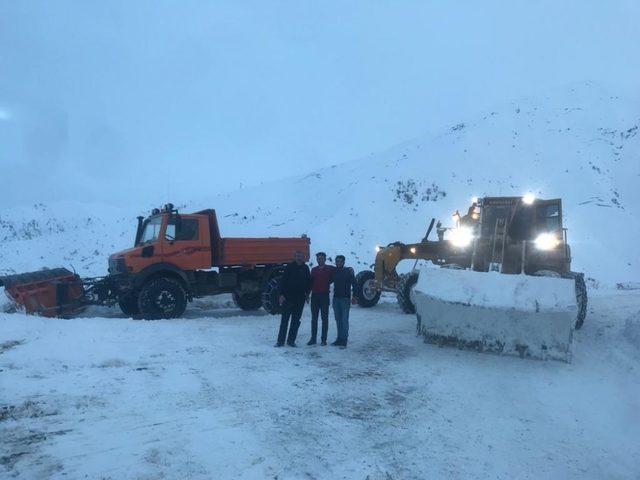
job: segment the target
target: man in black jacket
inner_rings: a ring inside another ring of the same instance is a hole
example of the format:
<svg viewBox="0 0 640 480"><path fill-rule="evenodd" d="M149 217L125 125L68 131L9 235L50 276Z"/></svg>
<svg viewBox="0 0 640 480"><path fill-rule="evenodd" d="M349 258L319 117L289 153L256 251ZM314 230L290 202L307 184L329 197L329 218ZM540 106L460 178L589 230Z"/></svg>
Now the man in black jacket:
<svg viewBox="0 0 640 480"><path fill-rule="evenodd" d="M288 345L294 347L296 346L295 342L305 302L309 295L311 284L311 280L309 268L304 262L304 256L301 251L296 251L294 255L294 262L288 264L283 274L280 284L280 289L279 302L282 307L282 311L281 322L276 347L282 347L286 339ZM287 330L290 319L289 333L287 337Z"/></svg>
<svg viewBox="0 0 640 480"><path fill-rule="evenodd" d="M332 273L332 280L334 287L333 308L338 332L336 341L331 345L345 347L347 346L349 329L349 316L351 304L355 304L357 299L351 292L355 292L357 285L353 269L349 267L345 267L345 257L342 255L336 255L336 266Z"/></svg>

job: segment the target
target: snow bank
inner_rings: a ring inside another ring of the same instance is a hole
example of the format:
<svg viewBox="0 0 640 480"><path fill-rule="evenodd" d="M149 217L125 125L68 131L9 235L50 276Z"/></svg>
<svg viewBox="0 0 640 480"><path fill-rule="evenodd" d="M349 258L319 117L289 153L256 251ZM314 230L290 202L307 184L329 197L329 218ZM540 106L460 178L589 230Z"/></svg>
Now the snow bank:
<svg viewBox="0 0 640 480"><path fill-rule="evenodd" d="M416 308L420 329L427 342L526 357L571 361L571 347L577 307L573 280L519 275L510 275L443 269L422 269L412 295Z"/></svg>

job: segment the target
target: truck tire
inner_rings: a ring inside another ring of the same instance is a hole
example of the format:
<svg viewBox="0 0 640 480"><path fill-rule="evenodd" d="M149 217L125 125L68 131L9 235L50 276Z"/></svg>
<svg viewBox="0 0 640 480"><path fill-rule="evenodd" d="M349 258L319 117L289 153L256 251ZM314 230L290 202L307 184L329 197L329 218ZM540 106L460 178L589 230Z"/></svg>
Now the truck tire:
<svg viewBox="0 0 640 480"><path fill-rule="evenodd" d="M415 314L416 312L415 306L412 301L410 295L411 290L418 280L419 272L417 271L413 271L409 273L400 275L400 279L397 285L397 302L404 313L411 314Z"/></svg>
<svg viewBox="0 0 640 480"><path fill-rule="evenodd" d="M175 318L182 316L186 308L187 300L187 296L185 290L179 281L170 278L163 277L150 280L143 287L138 298L138 305L142 318L149 320Z"/></svg>
<svg viewBox="0 0 640 480"><path fill-rule="evenodd" d="M254 310L258 310L262 305L262 295L260 292L256 293L247 293L233 292L233 299L236 305L243 310L248 311Z"/></svg>
<svg viewBox="0 0 640 480"><path fill-rule="evenodd" d="M280 314L282 310L279 301L279 295L281 275L277 275L270 279L262 294L262 306L266 312L272 315L276 315Z"/></svg>
<svg viewBox="0 0 640 480"><path fill-rule="evenodd" d="M578 307L578 311L576 319L575 329L577 330L582 327L587 314L588 300L586 283L584 279L584 273L570 272L564 276L567 278L571 278L575 280L575 285L576 299Z"/></svg>
<svg viewBox="0 0 640 480"><path fill-rule="evenodd" d="M123 314L129 317L133 317L140 314L140 310L138 304L138 296L136 292L133 292L118 298L118 303L121 310Z"/></svg>
<svg viewBox="0 0 640 480"><path fill-rule="evenodd" d="M358 273L356 277L356 287L355 294L359 307L368 308L375 306L380 299L381 293L375 286L375 273L369 270L365 270Z"/></svg>

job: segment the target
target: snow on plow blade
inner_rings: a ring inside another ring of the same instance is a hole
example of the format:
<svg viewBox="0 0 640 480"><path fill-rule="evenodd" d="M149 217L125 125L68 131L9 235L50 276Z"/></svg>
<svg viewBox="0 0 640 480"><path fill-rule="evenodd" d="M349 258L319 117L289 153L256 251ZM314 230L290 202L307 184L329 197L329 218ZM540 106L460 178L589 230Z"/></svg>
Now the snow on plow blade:
<svg viewBox="0 0 640 480"><path fill-rule="evenodd" d="M419 330L427 343L541 359L550 359L571 362L573 333L577 312L575 284L573 279L512 275L448 269L421 269L418 281L411 294L417 313Z"/></svg>
<svg viewBox="0 0 640 480"><path fill-rule="evenodd" d="M84 288L79 276L63 267L33 272L0 277L0 287L4 286L6 294L16 307L28 314L34 314L47 317L64 316L74 312L80 307L80 300L84 294Z"/></svg>

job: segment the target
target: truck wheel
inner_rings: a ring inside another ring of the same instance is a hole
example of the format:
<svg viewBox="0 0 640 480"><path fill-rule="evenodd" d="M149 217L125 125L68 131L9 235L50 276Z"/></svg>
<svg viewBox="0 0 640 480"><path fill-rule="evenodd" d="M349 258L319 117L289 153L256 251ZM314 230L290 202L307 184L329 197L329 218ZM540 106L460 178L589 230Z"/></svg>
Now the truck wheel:
<svg viewBox="0 0 640 480"><path fill-rule="evenodd" d="M578 311L576 319L575 329L577 330L582 327L587 314L588 301L586 284L583 273L571 272L565 275L567 278L571 278L575 280L575 288Z"/></svg>
<svg viewBox="0 0 640 480"><path fill-rule="evenodd" d="M411 314L415 314L416 312L415 306L412 301L410 295L411 290L418 280L419 272L417 271L413 271L409 273L400 275L400 279L397 285L397 302L404 313Z"/></svg>
<svg viewBox="0 0 640 480"><path fill-rule="evenodd" d="M252 310L258 310L262 305L262 296L260 292L256 293L245 293L233 292L233 299L236 305L243 310L249 311Z"/></svg>
<svg viewBox="0 0 640 480"><path fill-rule="evenodd" d="M132 292L123 296L118 299L118 303L121 310L124 315L131 317L138 315L140 311L138 304L138 296L136 292Z"/></svg>
<svg viewBox="0 0 640 480"><path fill-rule="evenodd" d="M356 277L356 289L355 294L357 298L358 304L361 307L367 308L375 306L379 301L381 294L380 290L377 289L375 279L375 273L369 270L365 270L358 273Z"/></svg>
<svg viewBox="0 0 640 480"><path fill-rule="evenodd" d="M143 318L148 320L172 318L180 317L185 312L187 301L187 296L185 291L181 284L177 281L169 278L158 278L148 282L142 289L138 298L138 306Z"/></svg>
<svg viewBox="0 0 640 480"><path fill-rule="evenodd" d="M281 313L281 307L279 303L279 289L281 276L279 275L272 278L268 283L262 295L262 306L268 313L272 315L276 315Z"/></svg>

